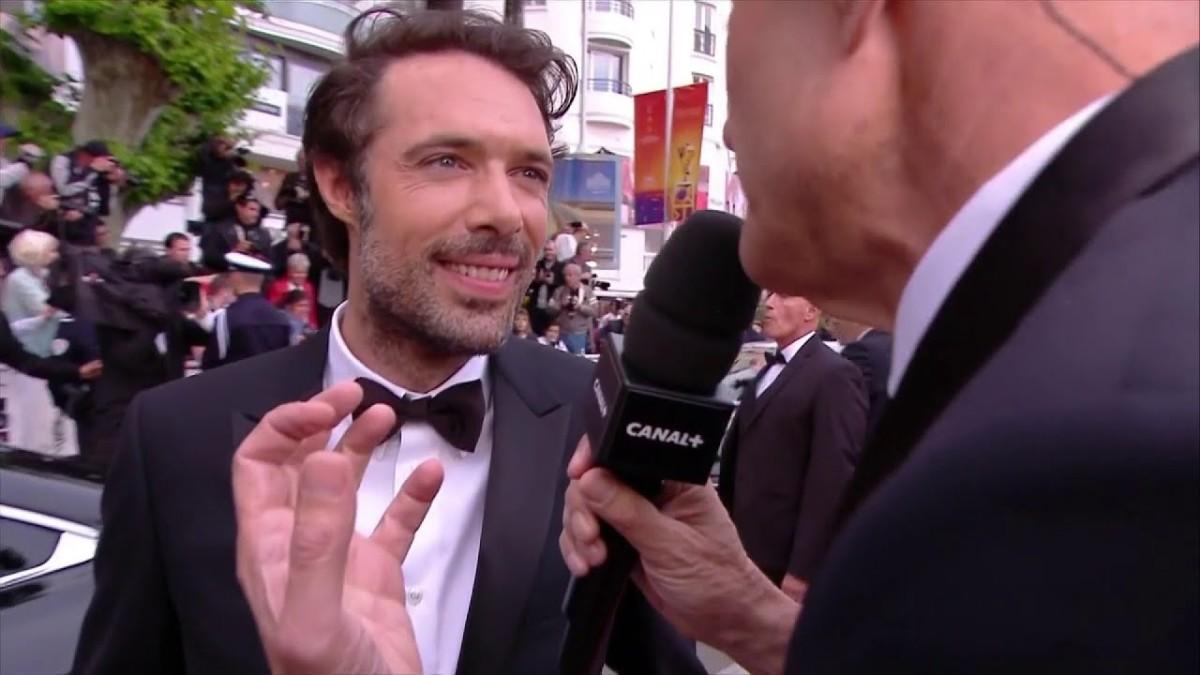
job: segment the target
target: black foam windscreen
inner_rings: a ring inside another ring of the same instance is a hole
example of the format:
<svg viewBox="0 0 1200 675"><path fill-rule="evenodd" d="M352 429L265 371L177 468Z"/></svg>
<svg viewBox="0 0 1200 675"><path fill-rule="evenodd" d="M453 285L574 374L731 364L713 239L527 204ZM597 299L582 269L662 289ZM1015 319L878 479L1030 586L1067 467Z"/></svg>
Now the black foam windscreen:
<svg viewBox="0 0 1200 675"><path fill-rule="evenodd" d="M744 272L738 257L738 241L742 220L734 215L715 211L697 211L677 228L649 267L625 336L623 362L628 370L648 383L686 393L711 394L730 368L740 349L742 333L752 320L760 291Z"/></svg>

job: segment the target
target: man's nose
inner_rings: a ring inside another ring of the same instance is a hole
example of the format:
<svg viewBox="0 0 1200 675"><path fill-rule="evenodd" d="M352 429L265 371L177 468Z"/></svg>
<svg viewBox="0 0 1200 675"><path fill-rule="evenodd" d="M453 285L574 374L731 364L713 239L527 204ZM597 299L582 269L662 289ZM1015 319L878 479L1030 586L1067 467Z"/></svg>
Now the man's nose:
<svg viewBox="0 0 1200 675"><path fill-rule="evenodd" d="M514 192L514 187L510 178L504 170L498 168L481 173L474 190L475 196L468 224L471 229L489 228L501 235L511 235L521 231L523 224L523 216Z"/></svg>

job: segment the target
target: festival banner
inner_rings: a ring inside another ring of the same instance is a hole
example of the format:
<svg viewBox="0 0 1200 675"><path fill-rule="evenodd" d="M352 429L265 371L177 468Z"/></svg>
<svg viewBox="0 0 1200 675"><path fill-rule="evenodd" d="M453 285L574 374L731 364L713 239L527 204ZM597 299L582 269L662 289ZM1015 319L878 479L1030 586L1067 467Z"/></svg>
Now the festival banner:
<svg viewBox="0 0 1200 675"><path fill-rule="evenodd" d="M669 199L669 219L674 222L681 222L697 208L697 190L700 180L700 166L702 139L707 101L707 82L702 82L688 86L676 88L674 93L670 150Z"/></svg>
<svg viewBox="0 0 1200 675"><path fill-rule="evenodd" d="M665 154L667 145L665 137L666 117L666 90L661 90L637 95L634 100L634 225L641 225L662 223L666 220L665 201L666 187L664 173Z"/></svg>
<svg viewBox="0 0 1200 675"><path fill-rule="evenodd" d="M700 160L704 122L707 103L707 82L674 89L670 143L665 139L666 91L656 91L636 96L634 104L635 148L634 166L635 196L635 225L682 221L696 209L700 174ZM667 157L664 153L669 153L668 176L662 175Z"/></svg>

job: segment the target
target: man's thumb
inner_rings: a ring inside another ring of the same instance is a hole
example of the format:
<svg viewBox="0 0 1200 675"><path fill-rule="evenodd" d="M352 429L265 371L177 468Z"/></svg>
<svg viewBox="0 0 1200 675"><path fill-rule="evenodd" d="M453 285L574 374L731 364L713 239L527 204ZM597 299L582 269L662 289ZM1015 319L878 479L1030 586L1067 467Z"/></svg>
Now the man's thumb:
<svg viewBox="0 0 1200 675"><path fill-rule="evenodd" d="M579 481L580 493L595 515L608 523L640 551L658 541L666 519L654 504L620 481L608 470L596 468L585 472Z"/></svg>

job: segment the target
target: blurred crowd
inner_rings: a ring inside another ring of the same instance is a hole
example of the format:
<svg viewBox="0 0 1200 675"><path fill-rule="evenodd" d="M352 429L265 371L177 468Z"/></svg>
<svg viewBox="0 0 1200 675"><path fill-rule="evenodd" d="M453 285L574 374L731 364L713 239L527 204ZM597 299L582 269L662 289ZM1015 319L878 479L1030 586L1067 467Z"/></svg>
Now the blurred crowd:
<svg viewBox="0 0 1200 675"><path fill-rule="evenodd" d="M198 159L196 173L202 184L202 220L189 223L188 232L171 232L159 246L124 246L110 240L107 219L122 190L137 183L100 139L50 158L35 144L17 142L18 130L0 123L0 360L9 368L0 373L3 443L49 454L78 454L103 471L113 454L127 405L138 392L179 377L303 340L327 322L345 294L344 282L310 237L311 223L303 155L297 157L298 169L285 177L272 205L286 217L283 232L263 226L268 209L254 194L255 181L241 153L228 138L213 139Z"/></svg>

